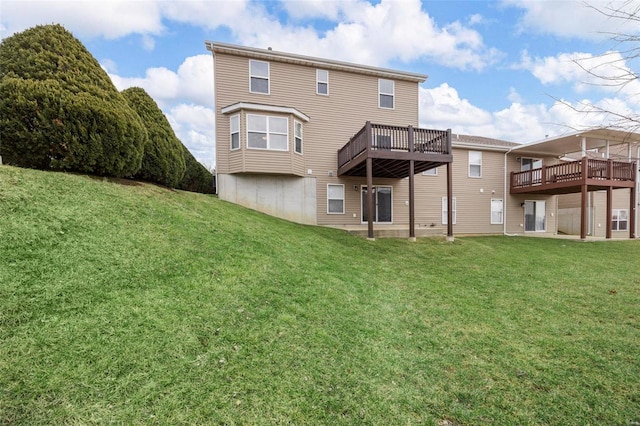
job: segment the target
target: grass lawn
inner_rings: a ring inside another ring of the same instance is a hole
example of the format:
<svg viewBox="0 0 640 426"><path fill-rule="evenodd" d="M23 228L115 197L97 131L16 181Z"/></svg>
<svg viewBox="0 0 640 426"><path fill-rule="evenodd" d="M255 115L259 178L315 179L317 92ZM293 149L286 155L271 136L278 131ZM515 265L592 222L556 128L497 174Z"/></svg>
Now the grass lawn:
<svg viewBox="0 0 640 426"><path fill-rule="evenodd" d="M0 167L0 424L283 424L572 425L640 425L640 241L594 242L508 237L459 238L452 244L438 239L366 241L335 230L288 223L205 196L136 183L127 185L76 175Z"/></svg>

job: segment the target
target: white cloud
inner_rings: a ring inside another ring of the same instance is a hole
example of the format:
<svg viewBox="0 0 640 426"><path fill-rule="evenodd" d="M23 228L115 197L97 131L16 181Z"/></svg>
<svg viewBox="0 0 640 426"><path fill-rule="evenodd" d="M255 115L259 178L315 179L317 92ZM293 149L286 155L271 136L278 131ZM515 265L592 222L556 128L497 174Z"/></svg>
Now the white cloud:
<svg viewBox="0 0 640 426"><path fill-rule="evenodd" d="M147 50L155 49L155 38L167 32L164 24L170 21L184 23L212 30L228 28L240 44L259 47L271 47L278 50L383 66L394 60L408 62L424 58L449 67L464 69L482 70L501 56L500 52L485 45L479 32L456 21L440 27L422 7L420 0L382 0L375 5L366 1L322 2L317 0L284 2L280 5L291 16L271 16L263 3L244 0L211 2L205 1L112 0L99 2L87 0L22 1L4 0L3 5L2 24L9 34L42 23L61 22L78 36L116 38L139 33L142 47ZM329 23L323 31L304 25L296 25L296 19L312 17L327 19ZM478 22L478 16L470 18L471 25ZM285 24L280 22L287 19L291 20Z"/></svg>
<svg viewBox="0 0 640 426"><path fill-rule="evenodd" d="M341 14L345 4L349 1L356 3L359 0L337 1L315 0L307 0L303 1L283 1L282 4L290 17L297 20L306 19L325 19L333 21L337 20Z"/></svg>
<svg viewBox="0 0 640 426"><path fill-rule="evenodd" d="M249 18L252 11L248 0L199 1L159 1L158 5L164 17L172 21L185 23L209 29L215 29L222 26L241 25L244 19Z"/></svg>
<svg viewBox="0 0 640 426"><path fill-rule="evenodd" d="M410 61L426 58L436 63L455 68L481 70L501 57L500 52L484 45L481 35L476 31L456 21L440 28L424 10L419 0L394 1L383 0L376 4L365 2L349 2L332 4L324 17L341 20L322 34L309 27L284 26L275 18L263 13L252 13L244 23L230 28L242 44L262 47L271 46L275 49L374 65L382 66L393 60ZM285 3L285 7L296 16L301 16L300 5ZM312 9L309 15L324 16L319 12Z"/></svg>
<svg viewBox="0 0 640 426"><path fill-rule="evenodd" d="M211 55L205 54L186 58L176 72L163 67L150 68L146 70L144 77L123 77L116 74L109 74L115 86L120 90L135 86L144 88L154 100L159 103L161 107L180 101L208 106L213 105L213 60Z"/></svg>
<svg viewBox="0 0 640 426"><path fill-rule="evenodd" d="M209 168L215 166L215 113L213 109L191 104L178 104L170 109L166 115L177 136L196 158L199 161Z"/></svg>
<svg viewBox="0 0 640 426"><path fill-rule="evenodd" d="M109 39L114 39L134 33L160 35L164 30L157 2L142 0L138 1L116 0L102 1L80 0L71 1L65 0L2 0L2 7L3 37L39 24L63 23L65 27L77 36L96 37L103 37Z"/></svg>
<svg viewBox="0 0 640 426"><path fill-rule="evenodd" d="M630 34L640 34L640 23L636 20L629 20L622 17L614 18L607 16L614 14L617 9L625 13L637 13L637 2L624 0L604 1L587 1L571 0L567 1L547 0L502 0L504 5L522 9L524 13L519 24L522 31L550 34L565 37L598 40L609 39L611 32Z"/></svg>
<svg viewBox="0 0 640 426"><path fill-rule="evenodd" d="M163 111L177 136L196 158L207 166L215 166L215 114L213 108L213 61L211 56L207 54L187 57L175 72L164 67L152 68L147 69L144 77L122 77L114 73L109 74L117 89L122 90L134 86L143 88L158 104ZM103 64L104 68L109 69L113 64Z"/></svg>
<svg viewBox="0 0 640 426"><path fill-rule="evenodd" d="M461 98L457 90L445 83L433 89L420 88L419 94L421 127L442 129L451 128L454 133L491 137L519 143L532 142L550 136L555 136L572 131L594 127L612 125L616 127L632 128L634 123L624 119L629 117L634 118L637 124L640 117L640 112L619 98L608 98L595 102L585 99L574 102L563 100L554 101L550 106L543 104L525 104L518 100L517 94L511 93L512 102L506 107L496 111L487 111L474 105L466 99Z"/></svg>
<svg viewBox="0 0 640 426"><path fill-rule="evenodd" d="M602 55L593 55L589 53L561 53L555 56L531 58L525 50L522 56L521 61L515 68L529 70L543 85L557 85L569 83L578 94L596 90L626 97L628 102L640 103L640 99L637 95L640 91L640 84L631 68L627 66L625 57L619 52L607 52Z"/></svg>
<svg viewBox="0 0 640 426"><path fill-rule="evenodd" d="M518 92L514 87L510 87L509 90L509 94L507 98L507 99L513 103L522 103L522 98Z"/></svg>

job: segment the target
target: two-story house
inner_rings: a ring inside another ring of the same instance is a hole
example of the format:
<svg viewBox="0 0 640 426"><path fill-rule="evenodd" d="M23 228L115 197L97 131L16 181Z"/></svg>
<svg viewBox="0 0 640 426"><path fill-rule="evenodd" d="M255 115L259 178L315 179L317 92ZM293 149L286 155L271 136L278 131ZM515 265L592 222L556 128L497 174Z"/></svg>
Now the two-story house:
<svg viewBox="0 0 640 426"><path fill-rule="evenodd" d="M630 138L614 132L604 135L593 132L578 137L549 139L535 144L522 145L493 139L454 134L447 130L422 129L418 127L418 102L419 84L426 80L426 75L215 42L206 42L206 48L213 53L216 121L216 164L218 195L222 199L299 223L337 227L363 233L369 237L389 235L453 235L453 229L462 234L519 234L536 233L555 234L562 228L559 216L562 194L590 192L598 190L637 191L637 174L630 162L612 162L614 173L601 172L597 180L584 181L580 166L561 166L569 153L579 151L583 142L591 147L600 144L637 146L640 135ZM637 213L634 206L627 204L627 217ZM584 170L590 174L592 163L587 163ZM622 213L610 207L617 219ZM625 230L635 225L630 218Z"/></svg>
<svg viewBox="0 0 640 426"><path fill-rule="evenodd" d="M446 170L452 161L450 131L418 129L418 84L426 79L425 75L391 70L227 44L207 42L206 46L213 53L216 120L216 164L218 195L223 199L283 218L302 223L332 226L367 225L369 237L373 237L372 226L402 224L411 230L415 216L415 174L443 165ZM452 188L449 179L444 188Z"/></svg>

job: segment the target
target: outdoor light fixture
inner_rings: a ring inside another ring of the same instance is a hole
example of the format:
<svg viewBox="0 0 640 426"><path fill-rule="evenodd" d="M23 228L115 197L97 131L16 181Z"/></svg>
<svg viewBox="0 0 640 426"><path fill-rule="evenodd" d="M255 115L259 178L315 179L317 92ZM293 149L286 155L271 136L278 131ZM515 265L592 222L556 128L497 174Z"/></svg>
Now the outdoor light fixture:
<svg viewBox="0 0 640 426"><path fill-rule="evenodd" d="M524 209L525 203L526 202L521 202L520 206L521 204L521 208L522 206Z"/></svg>

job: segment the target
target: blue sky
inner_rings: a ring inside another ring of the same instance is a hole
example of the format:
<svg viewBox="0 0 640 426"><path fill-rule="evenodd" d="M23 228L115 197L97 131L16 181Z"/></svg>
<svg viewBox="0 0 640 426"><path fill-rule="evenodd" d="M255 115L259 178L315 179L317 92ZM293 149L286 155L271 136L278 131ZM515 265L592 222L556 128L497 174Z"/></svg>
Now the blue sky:
<svg viewBox="0 0 640 426"><path fill-rule="evenodd" d="M640 35L640 23L607 17L600 10L623 8L631 13L640 7L636 1L528 0L472 1L421 1L417 0L341 1L302 0L261 2L248 0L196 1L143 0L135 1L88 0L58 1L3 0L0 6L0 29L2 38L38 24L60 23L80 39L106 70L119 90L135 85L145 88L165 113L178 136L199 160L209 167L215 166L215 120L213 106L213 59L203 44L205 40L225 42L411 71L427 74L429 78L420 87L420 126L434 128L450 128L455 132L525 143L592 126L607 125L612 118L602 114L583 114L574 110L589 105L627 115L640 113L640 84L637 80L620 88L603 87L574 62L581 57L582 65L611 76L637 71L638 63L632 63L617 52L629 47L613 43L610 32Z"/></svg>

